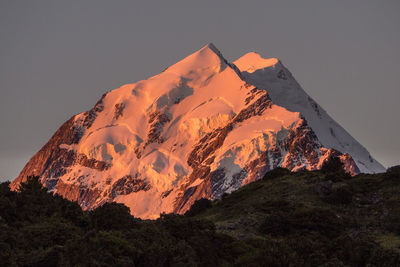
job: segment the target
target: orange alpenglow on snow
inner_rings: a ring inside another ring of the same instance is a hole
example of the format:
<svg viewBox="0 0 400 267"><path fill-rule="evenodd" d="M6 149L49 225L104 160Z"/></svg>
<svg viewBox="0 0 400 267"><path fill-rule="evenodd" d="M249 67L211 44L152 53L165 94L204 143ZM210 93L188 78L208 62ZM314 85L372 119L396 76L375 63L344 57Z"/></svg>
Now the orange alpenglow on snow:
<svg viewBox="0 0 400 267"><path fill-rule="evenodd" d="M258 53L253 52L249 52L234 62L234 63L241 71L251 73L255 72L257 70L263 69L274 66L280 61L276 58L271 58L265 59L261 57Z"/></svg>
<svg viewBox="0 0 400 267"><path fill-rule="evenodd" d="M305 168L311 170L320 168L323 162L333 156L339 156L350 173L384 171L383 167L371 157L369 153L304 92L287 69L276 58L264 59L253 51L230 64L213 44L209 44L152 78L123 86L105 94L90 111L75 115L62 126L39 152L34 155L11 185L15 189L29 174L40 175L42 183L51 191L78 202L84 209L91 209L110 201L120 202L128 206L135 217L155 219L163 212L183 213L199 198L217 198L261 177L269 170L281 166L294 171Z"/></svg>

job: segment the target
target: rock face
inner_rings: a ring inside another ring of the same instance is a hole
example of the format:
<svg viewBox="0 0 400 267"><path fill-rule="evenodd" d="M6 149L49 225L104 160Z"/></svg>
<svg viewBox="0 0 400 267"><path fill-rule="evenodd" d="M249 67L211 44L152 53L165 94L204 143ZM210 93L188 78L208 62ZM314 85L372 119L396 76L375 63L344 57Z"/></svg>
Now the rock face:
<svg viewBox="0 0 400 267"><path fill-rule="evenodd" d="M14 190L29 175L39 175L43 184L51 191L78 202L84 209L91 209L110 201L120 202L130 207L132 214L144 218L157 218L161 212L184 213L198 198L217 198L263 176L267 171L280 166L295 171L305 168L311 170L317 169L332 156L340 157L347 171L353 174L360 172L381 172L385 169L371 157L369 153L304 92L287 69L276 58L264 59L256 53L250 53L230 64L213 45L209 44L158 75L134 84L125 85L104 95L91 110L74 116L60 127L44 147L34 155L11 185Z"/></svg>

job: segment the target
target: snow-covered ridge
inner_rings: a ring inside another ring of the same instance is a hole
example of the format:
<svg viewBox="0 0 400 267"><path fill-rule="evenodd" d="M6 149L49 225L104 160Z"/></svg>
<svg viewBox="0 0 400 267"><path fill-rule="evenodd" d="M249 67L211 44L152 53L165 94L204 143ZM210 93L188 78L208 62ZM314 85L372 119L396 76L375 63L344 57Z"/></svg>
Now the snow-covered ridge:
<svg viewBox="0 0 400 267"><path fill-rule="evenodd" d="M261 57L262 56L257 53L253 52L248 53L237 60L234 63L238 68L241 72L254 73L255 71L265 69L271 67L273 67L280 61L276 58L271 58L265 59Z"/></svg>
<svg viewBox="0 0 400 267"><path fill-rule="evenodd" d="M196 199L203 197L218 198L225 192L230 192L261 177L265 172L278 166L282 166L295 171L303 168L318 169L330 156L339 156L350 173L384 171L383 167L373 159L365 149L325 113L301 88L290 74L276 58L265 59L253 52L230 64L213 44L209 44L154 77L118 88L104 95L91 110L74 116L60 127L49 141L27 164L12 184L13 189L30 174L40 175L43 183L52 191L79 202L83 208L92 209L108 201L119 201L130 207L132 214L144 218L157 218L161 212L185 212Z"/></svg>
<svg viewBox="0 0 400 267"><path fill-rule="evenodd" d="M305 118L310 126L316 134L320 142L326 147L335 149L350 154L356 162L361 172L370 173L384 172L385 168L371 156L367 150L359 143L345 130L327 114L327 112L312 99L301 87L294 78L290 71L285 68L281 62L276 59L262 59L257 53L248 53L234 62L241 71L245 80L261 89L267 90L273 102L293 112L299 112L301 116ZM254 64L261 67L254 71ZM252 63L255 59L256 63ZM273 61L273 64L268 63ZM260 64L265 62L267 64Z"/></svg>

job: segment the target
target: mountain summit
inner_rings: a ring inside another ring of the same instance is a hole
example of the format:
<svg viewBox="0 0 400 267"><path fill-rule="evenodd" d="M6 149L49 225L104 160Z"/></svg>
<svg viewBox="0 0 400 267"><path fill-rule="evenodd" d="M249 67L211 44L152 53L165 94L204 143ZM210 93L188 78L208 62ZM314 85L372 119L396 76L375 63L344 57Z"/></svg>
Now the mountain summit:
<svg viewBox="0 0 400 267"><path fill-rule="evenodd" d="M338 124L304 91L278 59L265 59L252 51L230 64L213 44L209 44L154 77L132 84L128 84L104 94L91 110L75 115L61 126L42 149L34 155L10 186L15 189L29 175L39 175L43 184L51 191L78 202L84 209L91 209L110 201L121 202L128 206L134 216L145 218L157 218L161 212L183 213L199 198L217 198L261 177L268 171L279 166L295 171L305 168L309 170L319 169L325 161L334 156L340 157L347 171L353 174L361 172L374 173L386 170L365 149Z"/></svg>

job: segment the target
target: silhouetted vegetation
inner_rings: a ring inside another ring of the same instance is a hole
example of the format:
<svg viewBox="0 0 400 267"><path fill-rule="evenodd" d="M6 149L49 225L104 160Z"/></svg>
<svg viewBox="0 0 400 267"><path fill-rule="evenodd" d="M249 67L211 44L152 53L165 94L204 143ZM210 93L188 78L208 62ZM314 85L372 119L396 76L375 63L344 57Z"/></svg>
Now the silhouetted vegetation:
<svg viewBox="0 0 400 267"><path fill-rule="evenodd" d="M344 171L344 166L343 164L338 157L331 157L330 159L324 162L322 166L320 171L325 174L332 173L343 173Z"/></svg>
<svg viewBox="0 0 400 267"><path fill-rule="evenodd" d="M156 220L142 220L131 216L128 208L122 204L108 203L92 211L83 211L77 204L47 192L41 185L37 177L30 177L17 193L9 190L9 183L0 183L0 266L7 266L400 266L400 166L392 167L386 173L372 175L362 174L344 179L331 179L343 174L337 161L325 166L322 171L300 171L295 173L279 168L267 173L265 177L215 201L199 199L185 215L163 214Z"/></svg>
<svg viewBox="0 0 400 267"><path fill-rule="evenodd" d="M185 215L189 216L193 216L202 212L203 212L209 208L212 207L212 203L211 200L203 198L202 199L196 200L190 208L185 214Z"/></svg>

